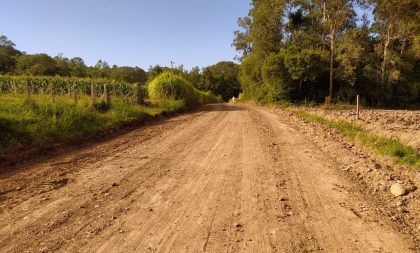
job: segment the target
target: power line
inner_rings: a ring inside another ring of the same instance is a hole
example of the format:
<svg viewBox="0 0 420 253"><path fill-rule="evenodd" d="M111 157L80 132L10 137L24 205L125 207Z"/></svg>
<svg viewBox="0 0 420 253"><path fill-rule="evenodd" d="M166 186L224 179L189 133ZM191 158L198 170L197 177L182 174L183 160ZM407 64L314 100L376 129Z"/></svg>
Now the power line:
<svg viewBox="0 0 420 253"><path fill-rule="evenodd" d="M111 0L108 0L112 7L116 9L122 17L124 17L128 23L130 23L140 35L142 37L151 45L155 48L157 52L160 52L162 50L159 50L157 46L153 43L153 41L148 38L148 37L139 27L121 8L115 3Z"/></svg>

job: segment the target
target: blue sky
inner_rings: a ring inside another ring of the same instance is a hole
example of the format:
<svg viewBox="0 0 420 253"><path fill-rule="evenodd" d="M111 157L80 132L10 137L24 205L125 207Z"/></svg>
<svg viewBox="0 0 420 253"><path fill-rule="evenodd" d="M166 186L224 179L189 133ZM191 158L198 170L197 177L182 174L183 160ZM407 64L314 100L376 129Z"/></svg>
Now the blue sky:
<svg viewBox="0 0 420 253"><path fill-rule="evenodd" d="M202 67L216 63L222 60L232 60L235 55L235 50L231 46L233 38L233 31L237 28L236 21L238 17L246 16L250 7L248 0L70 0L7 0L2 2L2 15L0 15L0 34L6 35L15 43L17 48L31 54L36 53L46 53L52 56L62 53L69 58L78 56L84 59L87 65L93 65L100 59L107 61L110 65L129 66L137 66L147 69L151 65L159 64L163 66L168 66L172 60L177 65L184 64L188 69L194 66Z"/></svg>

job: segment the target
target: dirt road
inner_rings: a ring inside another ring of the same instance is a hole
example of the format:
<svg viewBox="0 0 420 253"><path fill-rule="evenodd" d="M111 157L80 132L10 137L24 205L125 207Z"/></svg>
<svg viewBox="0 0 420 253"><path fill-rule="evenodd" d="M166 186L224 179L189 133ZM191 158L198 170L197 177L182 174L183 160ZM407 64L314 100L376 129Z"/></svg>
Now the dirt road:
<svg viewBox="0 0 420 253"><path fill-rule="evenodd" d="M62 155L49 158L40 163L23 165L0 176L0 252L257 252L415 252L420 249L412 231L405 231L382 214L377 202L361 190L358 182L345 175L340 159L325 151L309 137L293 126L286 117L268 110L254 107L220 104L209 105L194 113L178 116L148 127L141 128L108 141Z"/></svg>

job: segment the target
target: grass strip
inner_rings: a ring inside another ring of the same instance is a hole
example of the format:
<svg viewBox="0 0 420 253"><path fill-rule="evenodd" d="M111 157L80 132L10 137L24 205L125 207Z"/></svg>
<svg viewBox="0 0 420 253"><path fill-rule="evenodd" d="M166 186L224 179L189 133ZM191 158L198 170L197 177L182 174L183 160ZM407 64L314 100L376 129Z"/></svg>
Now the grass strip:
<svg viewBox="0 0 420 253"><path fill-rule="evenodd" d="M407 165L417 170L420 170L420 155L417 151L402 143L397 139L380 136L370 132L358 125L342 120L333 121L320 116L314 115L304 111L296 111L297 115L304 119L309 120L307 121L318 123L333 129L337 130L351 141L370 148L381 155L388 156L395 158L398 163Z"/></svg>
<svg viewBox="0 0 420 253"><path fill-rule="evenodd" d="M98 102L96 111L89 108L90 100L88 96L81 96L76 104L72 98L64 96L56 96L53 101L51 97L46 95L33 95L30 99L26 99L24 95L18 94L0 94L0 155L14 150L29 147L43 147L50 144L61 143L71 140L76 140L84 137L114 129L126 124L145 121L156 115L166 114L184 110L185 106L182 101L168 100L162 100L152 106L142 106L134 103L125 98L114 97L110 106L100 106L104 103Z"/></svg>

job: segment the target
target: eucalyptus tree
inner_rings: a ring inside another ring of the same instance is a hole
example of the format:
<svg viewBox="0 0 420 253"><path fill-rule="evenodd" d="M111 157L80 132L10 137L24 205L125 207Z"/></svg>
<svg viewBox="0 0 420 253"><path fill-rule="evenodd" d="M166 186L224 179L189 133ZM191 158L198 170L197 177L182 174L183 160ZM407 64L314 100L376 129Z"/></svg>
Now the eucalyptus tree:
<svg viewBox="0 0 420 253"><path fill-rule="evenodd" d="M325 17L324 24L328 31L330 50L330 62L329 85L329 101L333 100L333 92L334 72L335 50L335 46L338 35L339 37L345 29L354 25L355 12L352 5L354 1L350 0L324 0L324 13Z"/></svg>
<svg viewBox="0 0 420 253"><path fill-rule="evenodd" d="M382 52L382 57L380 79L380 83L384 85L388 84L390 78L393 79L398 79L398 69L393 69L396 71L389 71L392 66L391 58L398 58L393 60L396 62L402 61L398 57L403 55L409 48L409 46L414 44L416 36L418 37L420 30L420 4L418 0L370 0L371 4L373 4L375 21L374 28L381 41L380 48Z"/></svg>

